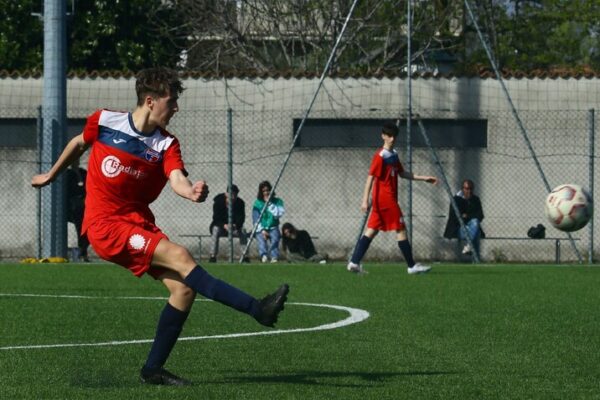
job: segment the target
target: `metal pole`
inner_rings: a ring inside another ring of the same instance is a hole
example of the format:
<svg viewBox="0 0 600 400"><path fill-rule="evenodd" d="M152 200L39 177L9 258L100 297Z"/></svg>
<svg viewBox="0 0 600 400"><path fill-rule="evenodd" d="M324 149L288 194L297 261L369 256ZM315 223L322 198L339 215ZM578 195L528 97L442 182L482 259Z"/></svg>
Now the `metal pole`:
<svg viewBox="0 0 600 400"><path fill-rule="evenodd" d="M232 149L233 145L232 140L233 140L232 125L232 109L228 107L227 114L227 124L228 134L227 138L228 150L228 194L229 198L228 207L228 221L229 227L228 231L229 253L229 263L233 263L233 233L232 229L233 223L233 201L232 203L233 195L233 160Z"/></svg>
<svg viewBox="0 0 600 400"><path fill-rule="evenodd" d="M37 246L36 255L37 259L42 258L42 214L41 210L42 200L42 191L38 189L37 194L37 210L36 214L37 222ZM37 139L38 161L38 172L39 174L43 173L42 166L43 133L43 129L42 124L43 124L42 113L42 106L38 106L37 129Z"/></svg>
<svg viewBox="0 0 600 400"><path fill-rule="evenodd" d="M330 54L327 62L323 70L315 92L303 117L295 133L289 150L280 169L276 179L273 185L272 190L259 215L257 221L254 225L249 237L247 244L243 251L239 261L242 262L245 257L255 235L261 218L268 206L284 171L295 147L305 122L309 115L315 102L320 90L323 85L324 80L332 64L336 54L337 49L340 43L350 19L359 0L354 0L347 15L343 25Z"/></svg>
<svg viewBox="0 0 600 400"><path fill-rule="evenodd" d="M439 174L441 178L451 202L451 205L460 225L460 229L465 233L465 238L470 246L473 248L472 258L474 263L480 263L480 256L476 247L475 247L472 239L468 233L463 219L455 200L447 178L436 151L431 143L421 119L417 115L417 123L423 138L424 138L425 142L428 147L433 158Z"/></svg>
<svg viewBox="0 0 600 400"><path fill-rule="evenodd" d="M408 105L407 110L408 114L406 124L406 161L408 171L412 171L412 134L411 130L412 120L412 53L411 45L412 37L412 13L411 6L412 0L408 0L407 3L407 80L407 99ZM408 180L407 201L407 214L406 216L408 240L412 243L413 223L413 209L412 205L413 185L412 180Z"/></svg>
<svg viewBox="0 0 600 400"><path fill-rule="evenodd" d="M590 195L594 200L594 177L595 155L595 109L590 109L588 113L589 117L589 191ZM593 214L589 224L588 230L589 232L588 257L588 263L593 265L594 231L594 219Z"/></svg>
<svg viewBox="0 0 600 400"><path fill-rule="evenodd" d="M58 157L66 142L66 0L44 0L44 74L42 110L43 126L42 170L47 171ZM52 186L42 188L42 212L43 228L42 257L58 256L67 257L67 231L66 198L64 179L61 175Z"/></svg>
<svg viewBox="0 0 600 400"><path fill-rule="evenodd" d="M514 104L498 68L487 42L484 37L475 18L468 0L463 0L470 18L477 32L482 45L486 52L489 61L495 73L497 79L507 100L513 115L536 167L546 189L547 193L550 193L551 189L543 170L534 150L526 130ZM580 264L584 261L581 255L570 232L566 232L568 238Z"/></svg>

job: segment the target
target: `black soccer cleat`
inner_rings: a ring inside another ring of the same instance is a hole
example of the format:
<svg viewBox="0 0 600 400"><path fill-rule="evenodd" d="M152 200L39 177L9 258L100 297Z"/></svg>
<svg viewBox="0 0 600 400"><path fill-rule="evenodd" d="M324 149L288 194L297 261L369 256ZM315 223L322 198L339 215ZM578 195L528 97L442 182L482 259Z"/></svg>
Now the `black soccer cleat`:
<svg viewBox="0 0 600 400"><path fill-rule="evenodd" d="M255 318L262 325L269 327L273 327L277 321L279 313L284 309L284 304L287 300L287 295L289 292L289 287L287 284L283 284L272 294L266 296L259 301L259 311Z"/></svg>
<svg viewBox="0 0 600 400"><path fill-rule="evenodd" d="M172 386L188 386L192 384L192 382L185 379L177 376L162 368L158 370L153 371L149 371L142 368L140 375L140 381L145 384L161 385Z"/></svg>

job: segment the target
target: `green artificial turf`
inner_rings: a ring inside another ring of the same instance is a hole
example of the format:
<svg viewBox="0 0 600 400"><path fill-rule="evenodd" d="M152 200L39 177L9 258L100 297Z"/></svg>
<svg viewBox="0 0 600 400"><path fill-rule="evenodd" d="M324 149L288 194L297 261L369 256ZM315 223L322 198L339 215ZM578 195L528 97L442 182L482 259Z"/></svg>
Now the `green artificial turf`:
<svg viewBox="0 0 600 400"><path fill-rule="evenodd" d="M215 339L209 336L268 331L249 317L213 302L197 301L182 334L182 338L206 337L210 338L179 341L165 367L194 382L194 386L181 388L144 386L138 382L138 374L151 344L109 344L116 341L151 340L166 294L161 284L148 277L137 279L118 266L107 264L0 264L0 399L443 399L600 399L600 267L503 265L485 266L459 265L436 265L428 275L408 276L405 267L388 264L367 265L368 274L360 276L346 272L344 265L210 265L209 272L259 297L274 290L281 282L290 283L289 304L281 315L277 329L288 330L323 326L349 318L347 310L292 303L306 303L349 307L370 312L368 320L334 329ZM15 346L63 345L71 347L5 349ZM13 294L60 296L56 297L17 296Z"/></svg>

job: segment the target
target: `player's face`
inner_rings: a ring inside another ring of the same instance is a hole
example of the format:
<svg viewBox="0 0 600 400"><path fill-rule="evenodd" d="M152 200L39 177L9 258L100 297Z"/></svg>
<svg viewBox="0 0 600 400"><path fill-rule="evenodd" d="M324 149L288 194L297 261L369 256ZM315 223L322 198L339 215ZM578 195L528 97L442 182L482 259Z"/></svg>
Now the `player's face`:
<svg viewBox="0 0 600 400"><path fill-rule="evenodd" d="M463 195L463 196L465 199L469 199L471 197L472 193L472 188L468 183L464 183L462 187Z"/></svg>
<svg viewBox="0 0 600 400"><path fill-rule="evenodd" d="M263 187L261 190L263 197L265 200L268 199L271 191L272 190L268 187Z"/></svg>
<svg viewBox="0 0 600 400"><path fill-rule="evenodd" d="M296 235L294 231L293 233L291 229L286 229L283 231L283 235L287 238L295 239Z"/></svg>
<svg viewBox="0 0 600 400"><path fill-rule="evenodd" d="M382 138L384 142L384 146L386 149L390 149L394 147L394 145L396 138L395 136L391 136L386 134L382 134Z"/></svg>
<svg viewBox="0 0 600 400"><path fill-rule="evenodd" d="M231 198L235 203L236 197L237 199L237 194L234 192L232 192ZM230 197L228 192L225 192L225 195L226 201L230 201L229 200Z"/></svg>
<svg viewBox="0 0 600 400"><path fill-rule="evenodd" d="M166 96L154 98L152 101L152 119L159 127L165 128L168 124L173 115L179 110L178 105L178 97L167 94Z"/></svg>

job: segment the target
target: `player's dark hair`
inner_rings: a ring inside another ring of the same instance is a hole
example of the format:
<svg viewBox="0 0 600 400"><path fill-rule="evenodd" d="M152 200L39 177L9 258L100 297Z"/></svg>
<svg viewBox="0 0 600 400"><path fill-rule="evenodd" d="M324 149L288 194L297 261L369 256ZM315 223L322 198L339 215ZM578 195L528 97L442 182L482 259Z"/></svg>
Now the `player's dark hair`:
<svg viewBox="0 0 600 400"><path fill-rule="evenodd" d="M389 136L396 137L398 134L398 128L394 122L390 121L386 122L385 122L382 129L382 133L387 135Z"/></svg>
<svg viewBox="0 0 600 400"><path fill-rule="evenodd" d="M263 189L267 188L270 190L272 190L272 186L269 181L261 181L258 188L257 199L262 200L263 200L263 196L262 193ZM276 195L274 191L272 193L272 197L275 197Z"/></svg>
<svg viewBox="0 0 600 400"><path fill-rule="evenodd" d="M237 185L233 184L231 187L227 186L227 193L229 193L231 188L231 192L237 195L239 193L239 189Z"/></svg>
<svg viewBox="0 0 600 400"><path fill-rule="evenodd" d="M294 227L294 225L288 222L287 222L282 225L281 230L282 233L288 230L293 233L294 233L298 230Z"/></svg>
<svg viewBox="0 0 600 400"><path fill-rule="evenodd" d="M470 187L473 192L474 190L474 182L470 179L464 179L462 185L463 187L465 183L466 184Z"/></svg>
<svg viewBox="0 0 600 400"><path fill-rule="evenodd" d="M184 88L177 72L168 68L162 67L158 67L154 68L150 68L139 71L136 77L136 83L137 105L140 106L144 104L145 97L149 95L153 97L163 97L169 94L174 97L178 97L183 92Z"/></svg>

